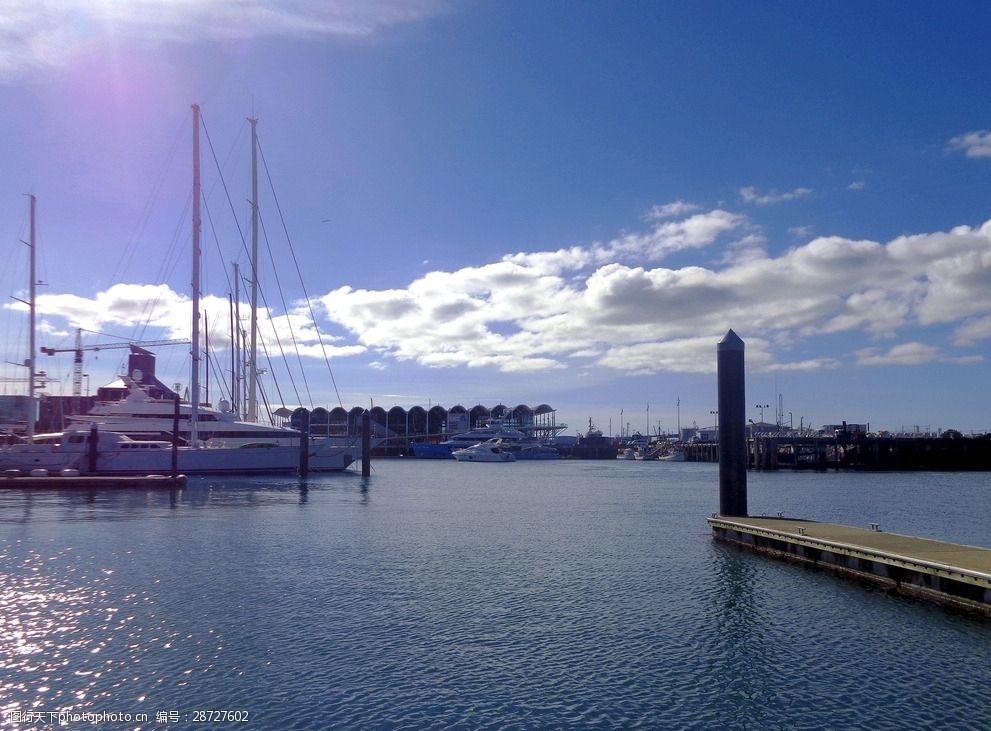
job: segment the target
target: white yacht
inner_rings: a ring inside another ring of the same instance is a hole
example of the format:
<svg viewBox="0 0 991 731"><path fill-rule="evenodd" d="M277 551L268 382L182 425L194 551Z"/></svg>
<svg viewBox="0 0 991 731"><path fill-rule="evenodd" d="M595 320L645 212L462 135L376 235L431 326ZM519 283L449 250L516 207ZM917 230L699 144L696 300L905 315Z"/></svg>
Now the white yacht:
<svg viewBox="0 0 991 731"><path fill-rule="evenodd" d="M517 460L514 454L500 446L498 439L492 439L472 446L454 450L451 454L455 460L466 462L512 462Z"/></svg>
<svg viewBox="0 0 991 731"><path fill-rule="evenodd" d="M153 398L141 387L142 373L133 370L125 381L129 392L125 399L98 403L88 414L72 417L73 424L62 436L60 443L38 449L36 445L16 445L0 454L0 469L77 467L102 474L145 474L171 471L173 453L177 456L179 470L185 474L224 473L293 472L301 466L301 433L293 428L241 421L231 408L216 410L200 404L199 365L200 232L199 106L193 105L192 306L192 359L189 403L178 403L177 398ZM309 470L343 470L361 457L361 437L311 437L306 449ZM256 415L255 370L252 366L248 402L248 415ZM254 292L252 296L252 364L257 362ZM174 430L184 444L173 449L172 436ZM35 346L32 339L30 364L33 364ZM253 156L252 175L255 180L257 175ZM253 237L257 235L256 221L252 223ZM257 143L252 124L252 147ZM253 210L257 211L257 199L252 200ZM33 328L33 292L31 333ZM178 429L175 423L178 408Z"/></svg>
<svg viewBox="0 0 991 731"><path fill-rule="evenodd" d="M247 444L240 448L173 446L171 442L163 440L134 440L122 434L76 427L63 431L59 443L15 445L0 451L0 471L32 471L40 469L56 472L65 469L74 469L83 474L122 475L171 474L174 455L178 473L189 475L211 474L294 473L300 465L300 451L298 435L295 445ZM343 471L355 461L357 451L315 440L308 446L307 461L310 469L316 471Z"/></svg>
<svg viewBox="0 0 991 731"><path fill-rule="evenodd" d="M489 419L485 425L469 431L453 435L448 439L438 443L428 442L416 442L412 444L413 455L419 458L438 459L450 459L456 450L463 449L489 440L498 439L503 450L512 452L517 459L560 459L560 454L557 449L529 437L521 431L508 425L504 419Z"/></svg>
<svg viewBox="0 0 991 731"><path fill-rule="evenodd" d="M102 431L113 431L138 440L170 439L175 425L175 399L150 397L147 388L139 384L140 372L124 378L129 394L123 399L97 402L87 413L68 417L70 424L87 427L95 425ZM239 447L260 445L279 446L290 446L298 443L300 432L290 427L242 421L226 402L221 402L219 410L202 404L196 411L196 445L214 447ZM193 411L191 402L179 402L178 433L182 444L193 446ZM335 445L349 447L357 440L355 436L330 436L319 439Z"/></svg>

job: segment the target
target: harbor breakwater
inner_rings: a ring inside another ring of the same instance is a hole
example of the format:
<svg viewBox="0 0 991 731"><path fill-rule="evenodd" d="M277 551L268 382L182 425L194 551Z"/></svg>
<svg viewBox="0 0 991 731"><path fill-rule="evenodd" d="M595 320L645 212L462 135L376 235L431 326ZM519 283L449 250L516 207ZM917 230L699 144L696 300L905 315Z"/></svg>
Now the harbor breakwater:
<svg viewBox="0 0 991 731"><path fill-rule="evenodd" d="M758 470L916 470L991 470L991 437L884 437L864 435L844 436L796 436L776 434L748 438L747 443L747 461L749 469ZM694 462L717 462L719 458L719 444L709 442L684 445L686 460Z"/></svg>

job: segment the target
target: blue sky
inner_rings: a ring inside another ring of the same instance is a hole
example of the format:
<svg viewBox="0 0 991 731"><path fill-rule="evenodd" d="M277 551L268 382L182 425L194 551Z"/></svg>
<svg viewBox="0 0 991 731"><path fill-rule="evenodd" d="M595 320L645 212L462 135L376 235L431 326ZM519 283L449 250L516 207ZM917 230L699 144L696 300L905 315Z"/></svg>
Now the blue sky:
<svg viewBox="0 0 991 731"><path fill-rule="evenodd" d="M772 420L780 397L786 423L869 422L873 428L991 429L985 385L991 333L991 53L984 37L991 10L985 3L455 2L159 0L15 2L0 7L0 249L8 262L1 286L21 297L26 279L27 191L38 195L41 346L70 347L79 326L90 344L118 337L148 340L188 335L190 104L199 103L230 194L230 205L204 139L204 187L210 218L204 233L204 282L215 362L224 362L231 261L248 268L234 220L247 221L248 116L254 115L285 225L267 192L261 210L285 299L266 260L260 275L266 295L265 333L296 326L309 388L283 389L286 404L337 405L325 362L329 360L343 405L550 403L573 434L591 418L606 430L711 423L715 400L715 344L731 326L747 342L750 417ZM11 299L2 316L4 361L23 361L26 316ZM159 349L159 374L165 382L188 381L188 347ZM121 366L120 350L86 354L91 387L110 380ZM50 393L71 391L71 355L40 361L54 379ZM277 362L265 379L285 381ZM7 364L5 378L24 374Z"/></svg>

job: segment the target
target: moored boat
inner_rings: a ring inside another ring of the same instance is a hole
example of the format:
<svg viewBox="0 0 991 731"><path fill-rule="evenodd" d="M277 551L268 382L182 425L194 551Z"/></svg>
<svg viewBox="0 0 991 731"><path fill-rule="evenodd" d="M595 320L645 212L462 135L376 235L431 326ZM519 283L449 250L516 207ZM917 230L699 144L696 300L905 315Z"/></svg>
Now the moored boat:
<svg viewBox="0 0 991 731"><path fill-rule="evenodd" d="M132 372L125 379L129 394L123 400L97 403L89 413L73 417L75 427L65 431L61 443L52 447L52 453L65 455L66 461L83 461L89 471L104 474L141 474L170 471L174 453L181 473L194 474L282 473L295 471L301 467L301 455L307 455L307 469L317 471L344 470L362 456L361 437L306 437L296 428L258 423L257 394L256 296L257 276L252 278L251 343L249 359L246 419L242 421L232 409L215 410L201 402L199 381L200 371L199 303L200 295L200 238L202 223L200 212L199 106L193 105L192 298L190 393L186 403L179 403L178 398L152 398L139 384L140 376ZM252 126L252 211L258 211L255 154L258 143ZM257 216L252 217L252 238L257 238ZM173 449L172 434L183 444ZM90 435L95 427L100 435L94 440Z"/></svg>
<svg viewBox="0 0 991 731"><path fill-rule="evenodd" d="M502 448L497 440L493 439L467 447L455 450L451 453L454 459L463 462L515 462L516 458L513 453Z"/></svg>
<svg viewBox="0 0 991 731"><path fill-rule="evenodd" d="M68 417L71 424L85 427L96 426L102 431L113 431L137 440L156 440L171 435L175 422L175 398L156 398L149 395L147 388L138 383L133 374L123 378L129 393L124 399L97 402L87 413ZM267 444L274 446L289 446L298 445L301 432L290 427L243 420L224 403L219 410L200 403L197 411L195 436L197 445L213 447L241 447L247 445ZM178 434L182 444L192 444L193 434L192 403L180 402L178 417ZM344 436L323 436L318 438L333 445L352 448L361 441L356 435Z"/></svg>
<svg viewBox="0 0 991 731"><path fill-rule="evenodd" d="M613 439L605 437L602 432L594 427L591 419L589 419L589 428L585 435L580 435L571 450L571 457L577 459L615 459L617 455L617 446Z"/></svg>
<svg viewBox="0 0 991 731"><path fill-rule="evenodd" d="M68 469L77 470L82 474L121 475L171 474L173 455L179 473L190 475L213 474L289 474L298 470L300 463L300 445L277 445L269 444L247 445L240 447L209 447L173 446L172 442L161 440L134 440L122 434L77 428L71 428L62 433L60 442L48 444L12 445L21 449L0 449L0 471L28 472L39 469L55 472ZM337 471L346 469L360 457L360 445L355 449L315 440L310 442L307 453L308 469L315 471Z"/></svg>
<svg viewBox="0 0 991 731"><path fill-rule="evenodd" d="M560 454L557 449L526 436L521 430L508 426L502 419L491 419L484 426L465 432L453 435L448 439L438 443L432 442L414 442L411 446L414 457L428 459L451 459L455 450L463 449L493 439L498 439L502 448L513 453L516 459L560 459Z"/></svg>

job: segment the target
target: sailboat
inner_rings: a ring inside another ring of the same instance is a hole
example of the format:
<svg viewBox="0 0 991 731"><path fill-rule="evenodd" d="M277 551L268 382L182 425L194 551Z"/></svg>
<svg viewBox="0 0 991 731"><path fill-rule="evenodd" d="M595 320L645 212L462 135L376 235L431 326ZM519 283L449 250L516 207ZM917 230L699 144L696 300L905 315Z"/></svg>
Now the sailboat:
<svg viewBox="0 0 991 731"><path fill-rule="evenodd" d="M98 404L90 413L79 417L62 435L61 442L46 449L47 464L23 462L0 455L0 469L86 467L101 474L144 474L170 472L175 451L179 471L185 474L291 473L299 469L302 433L289 427L271 426L238 420L233 412L209 408L200 403L199 370L200 231L199 106L193 104L193 269L191 390L189 403L177 406L174 400L151 398L131 375L129 396L119 402ZM306 446L308 469L315 471L343 471L361 457L361 442L357 436L311 438ZM132 436L172 433L177 422L186 445L174 448L170 440L133 439Z"/></svg>
<svg viewBox="0 0 991 731"><path fill-rule="evenodd" d="M25 364L28 368L28 394L25 418L26 424L26 441L11 443L0 447L0 469L37 469L46 470L63 468L67 460L65 456L57 453L50 445L33 443L36 416L35 411L35 383L36 379L35 358L35 325L36 275L35 271L36 251L36 197L29 193L30 209L29 260L29 291L27 304L29 309L29 351Z"/></svg>

